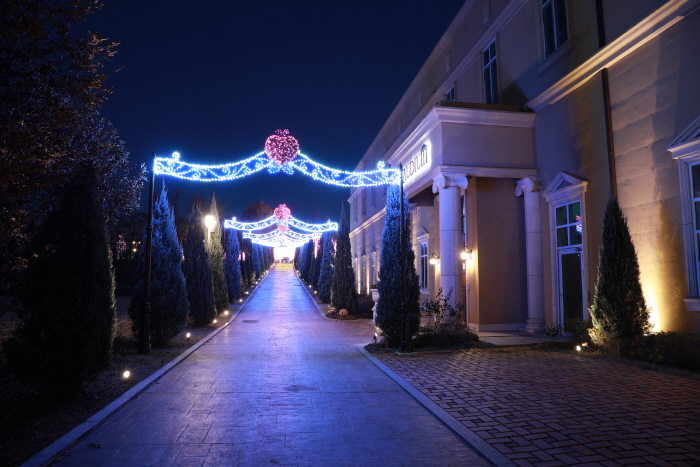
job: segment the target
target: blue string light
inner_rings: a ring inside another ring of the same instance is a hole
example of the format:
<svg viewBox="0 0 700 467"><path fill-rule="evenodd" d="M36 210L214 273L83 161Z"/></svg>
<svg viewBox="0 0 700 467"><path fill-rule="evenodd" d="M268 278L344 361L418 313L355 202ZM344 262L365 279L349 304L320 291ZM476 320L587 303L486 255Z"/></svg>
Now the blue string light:
<svg viewBox="0 0 700 467"><path fill-rule="evenodd" d="M343 171L325 166L314 161L307 156L301 153L294 159L284 164L279 163L269 157L265 152L261 152L251 157L238 162L215 165L197 164L181 161L179 153L175 152L171 157L155 157L154 162L154 174L174 176L182 179L198 181L222 181L238 179L258 172L267 169L269 173L285 172L292 175L295 169L317 180L329 184L346 187L363 187L376 186L400 183L400 174L398 169L392 168L386 168L384 161L379 161L377 169L372 171L356 172Z"/></svg>

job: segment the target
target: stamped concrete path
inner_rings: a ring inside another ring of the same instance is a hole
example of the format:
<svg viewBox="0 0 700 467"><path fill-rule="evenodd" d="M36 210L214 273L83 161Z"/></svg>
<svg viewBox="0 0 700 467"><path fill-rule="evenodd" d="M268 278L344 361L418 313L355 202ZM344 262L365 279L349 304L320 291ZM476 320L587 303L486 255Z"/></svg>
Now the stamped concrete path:
<svg viewBox="0 0 700 467"><path fill-rule="evenodd" d="M289 266L279 265L262 282L243 310L230 325L157 381L71 449L70 455L60 460L56 466L334 466L382 467L393 466L485 466L490 464L359 352L356 347L369 341L373 330L364 322L334 322L321 317Z"/></svg>

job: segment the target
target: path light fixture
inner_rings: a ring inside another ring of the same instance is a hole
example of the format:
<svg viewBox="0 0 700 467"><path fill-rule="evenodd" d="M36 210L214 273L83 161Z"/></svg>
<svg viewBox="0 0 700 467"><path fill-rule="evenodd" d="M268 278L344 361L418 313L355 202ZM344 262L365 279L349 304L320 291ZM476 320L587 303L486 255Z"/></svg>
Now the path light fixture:
<svg viewBox="0 0 700 467"><path fill-rule="evenodd" d="M437 253L433 253L432 257L429 259L429 263L434 266L438 265L439 263L439 256Z"/></svg>
<svg viewBox="0 0 700 467"><path fill-rule="evenodd" d="M130 377L130 371L126 370L127 371L124 371L122 375L124 380L128 380Z"/></svg>
<svg viewBox="0 0 700 467"><path fill-rule="evenodd" d="M189 333L186 333L186 339L189 341L191 338L191 333L187 332Z"/></svg>

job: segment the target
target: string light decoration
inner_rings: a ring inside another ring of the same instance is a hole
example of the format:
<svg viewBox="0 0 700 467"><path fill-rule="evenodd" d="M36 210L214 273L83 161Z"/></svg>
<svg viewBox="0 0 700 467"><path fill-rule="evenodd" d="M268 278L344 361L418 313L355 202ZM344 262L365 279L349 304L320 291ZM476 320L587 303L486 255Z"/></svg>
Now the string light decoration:
<svg viewBox="0 0 700 467"><path fill-rule="evenodd" d="M274 216L280 221L284 222L288 220L291 214L291 213L290 209L285 205L287 204L282 204L275 208L274 211Z"/></svg>
<svg viewBox="0 0 700 467"><path fill-rule="evenodd" d="M278 129L275 133L267 138L265 144L265 152L269 158L278 164L283 166L287 163L296 158L299 152L299 144L297 139L289 134L287 129L284 130Z"/></svg>
<svg viewBox="0 0 700 467"><path fill-rule="evenodd" d="M263 229L275 224L280 225L288 225L307 232L316 233L322 233L328 231L338 231L338 224L329 220L325 223L321 224L311 224L298 220L291 215L291 210L284 204L282 204L274 210L274 214L262 220L254 222L245 222L237 221L235 217L229 220L224 220L224 227L244 231L254 231Z"/></svg>
<svg viewBox="0 0 700 467"><path fill-rule="evenodd" d="M272 174L282 171L291 175L296 170L317 180L329 184L350 188L400 184L401 176L398 168L387 168L384 161L379 161L376 170L359 172L345 171L328 167L314 161L299 151L298 141L285 130L279 130L268 138L265 145L266 150L238 162L214 165L196 164L180 160L180 154L175 152L169 157L154 157L154 174L167 175L183 179L199 181L222 181L238 179L266 169Z"/></svg>

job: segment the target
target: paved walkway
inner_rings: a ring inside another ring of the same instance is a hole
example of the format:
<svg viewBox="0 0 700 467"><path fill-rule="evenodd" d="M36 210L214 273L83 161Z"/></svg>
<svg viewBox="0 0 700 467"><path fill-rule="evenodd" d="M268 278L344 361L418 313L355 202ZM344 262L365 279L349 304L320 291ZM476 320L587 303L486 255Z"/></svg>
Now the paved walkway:
<svg viewBox="0 0 700 467"><path fill-rule="evenodd" d="M544 352L526 348L471 349L447 354L425 354L412 357L398 357L393 354L373 354L376 358L518 466L564 466L573 465L606 466L631 465L676 466L700 465L700 381L656 373L628 365L557 353Z"/></svg>
<svg viewBox="0 0 700 467"><path fill-rule="evenodd" d="M336 322L323 319L288 265L279 265L262 282L244 309L230 325L116 413L71 450L71 454L58 462L57 466L299 466L367 467L408 466L485 466L490 464L359 352L355 346L371 341L372 328L363 322Z"/></svg>

